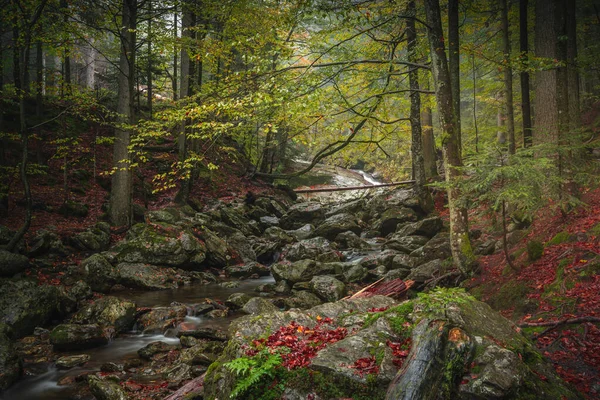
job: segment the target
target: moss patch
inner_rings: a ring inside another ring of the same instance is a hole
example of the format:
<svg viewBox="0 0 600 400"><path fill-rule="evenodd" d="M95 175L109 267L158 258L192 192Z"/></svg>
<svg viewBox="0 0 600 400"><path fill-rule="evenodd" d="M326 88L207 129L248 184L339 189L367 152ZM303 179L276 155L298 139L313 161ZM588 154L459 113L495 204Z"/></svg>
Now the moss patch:
<svg viewBox="0 0 600 400"><path fill-rule="evenodd" d="M551 240L546 243L546 246L558 245L566 242L570 240L570 235L568 232L562 231L564 232L560 232L554 236Z"/></svg>
<svg viewBox="0 0 600 400"><path fill-rule="evenodd" d="M527 242L527 252L529 261L533 262L538 260L542 257L544 250L544 246L541 242L534 240Z"/></svg>

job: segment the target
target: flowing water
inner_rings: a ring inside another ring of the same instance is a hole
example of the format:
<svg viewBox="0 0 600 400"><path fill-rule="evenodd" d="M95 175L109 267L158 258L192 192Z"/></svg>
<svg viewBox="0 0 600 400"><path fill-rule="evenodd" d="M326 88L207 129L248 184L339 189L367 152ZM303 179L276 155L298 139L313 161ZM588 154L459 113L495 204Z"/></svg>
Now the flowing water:
<svg viewBox="0 0 600 400"><path fill-rule="evenodd" d="M87 354L92 358L84 366L76 367L67 370L57 369L53 362L41 366L37 364L34 376L26 376L6 391L0 395L1 400L55 400L64 399L70 396L71 387L59 385L59 381L85 373L99 371L101 365L107 362L122 363L128 359L137 358L137 351L152 342L161 341L174 345L179 344L179 340L176 336L176 330L171 330L165 334L143 334L135 331L120 335L108 344L104 346L86 350L60 353L62 355ZM135 301L138 307L153 307L168 306L174 302L188 305L191 311L193 304L203 303L206 298L214 300L224 301L233 293L239 292L248 293L256 293L255 289L260 285L274 282L274 278L270 276L257 279L243 281L238 288L225 288L216 284L183 286L177 289L151 292L140 292L130 291L114 294L118 297ZM230 322L241 314L236 314L223 318L210 319L199 316L187 316L184 322L195 327L208 327L226 330Z"/></svg>

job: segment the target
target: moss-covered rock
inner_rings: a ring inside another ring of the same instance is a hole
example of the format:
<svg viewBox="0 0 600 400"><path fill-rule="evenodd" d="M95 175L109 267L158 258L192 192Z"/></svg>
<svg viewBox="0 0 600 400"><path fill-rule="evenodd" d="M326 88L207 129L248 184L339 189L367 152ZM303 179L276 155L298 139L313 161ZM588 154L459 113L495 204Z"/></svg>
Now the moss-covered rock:
<svg viewBox="0 0 600 400"><path fill-rule="evenodd" d="M18 338L31 334L36 326L43 326L48 323L59 308L59 293L57 287L45 285L39 286L34 282L23 280L17 281L6 281L1 284L0 289L0 322L10 326L15 337Z"/></svg>
<svg viewBox="0 0 600 400"><path fill-rule="evenodd" d="M92 393L97 400L127 400L128 397L125 391L116 383L106 380L104 380L94 375L88 375L88 384Z"/></svg>
<svg viewBox="0 0 600 400"><path fill-rule="evenodd" d="M0 250L0 276L5 277L10 277L20 272L22 272L29 267L29 260L26 256L4 250Z"/></svg>
<svg viewBox="0 0 600 400"><path fill-rule="evenodd" d="M2 331L0 334L0 391L6 389L14 383L19 377L22 371L22 363L10 338Z"/></svg>
<svg viewBox="0 0 600 400"><path fill-rule="evenodd" d="M110 329L103 329L100 325L92 324L80 325L82 324L61 324L54 328L50 334L50 342L56 350L63 351L79 350L101 346L107 344L112 337L114 332Z"/></svg>
<svg viewBox="0 0 600 400"><path fill-rule="evenodd" d="M129 330L133 327L136 308L136 304L130 301L120 299L110 296L106 296L95 301L80 308L76 314L71 318L71 322L83 324L97 324L103 326L112 326L118 332L124 332Z"/></svg>

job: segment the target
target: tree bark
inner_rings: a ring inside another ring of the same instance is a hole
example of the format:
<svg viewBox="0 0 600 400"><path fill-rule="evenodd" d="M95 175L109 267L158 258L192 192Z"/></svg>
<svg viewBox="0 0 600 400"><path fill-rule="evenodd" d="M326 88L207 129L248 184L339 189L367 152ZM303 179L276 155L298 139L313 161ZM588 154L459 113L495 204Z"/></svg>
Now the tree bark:
<svg viewBox="0 0 600 400"><path fill-rule="evenodd" d="M453 105L451 80L445 53L439 0L425 0L426 19L428 27L428 35L430 47L432 71L434 77L436 96L443 134L442 141L444 151L446 180L449 184L448 191L448 205L450 213L450 242L454 262L456 266L463 274L468 275L472 273L473 254L468 233L468 222L466 209L459 204L460 193L455 185L461 177L460 169L462 162L460 148L458 124Z"/></svg>
<svg viewBox="0 0 600 400"><path fill-rule="evenodd" d="M448 0L448 61L452 92L452 96L454 111L456 118L458 151L462 153L461 113L460 110L460 53L459 46L460 42L459 35L459 17L458 0Z"/></svg>
<svg viewBox="0 0 600 400"><path fill-rule="evenodd" d="M151 22L153 17L152 12L152 0L148 0L148 7L149 13L147 25L147 72L147 104L149 116L149 119L152 120L153 112L152 108L153 104L153 91L152 84L153 86L152 75L152 42L151 38L152 26Z"/></svg>
<svg viewBox="0 0 600 400"><path fill-rule="evenodd" d="M419 70L413 66L409 70L409 83L411 91L410 96L411 103L410 112L411 134L411 147L413 178L415 181L415 192L425 213L433 210L433 202L430 194L425 186L426 182L426 177L423 153L422 133L422 129L420 117L421 109L421 100L419 90ZM416 53L417 41L417 36L415 22L413 18L407 18L406 23L407 47L409 62L417 62L418 58ZM407 15L416 15L415 1L409 1L407 9Z"/></svg>
<svg viewBox="0 0 600 400"><path fill-rule="evenodd" d="M567 60L568 82L569 124L570 131L572 133L581 127L580 98L580 83L578 66L577 61L578 52L577 47L577 35L576 12L576 0L567 0Z"/></svg>
<svg viewBox="0 0 600 400"><path fill-rule="evenodd" d="M64 44L63 67L63 86L66 90L60 94L62 95L65 91L68 95L72 93L71 83L72 85L71 72L70 53L70 49L68 43ZM63 19L64 24L68 24L68 15L67 11L68 7L68 4L66 0L61 0L60 6L63 10L64 14Z"/></svg>
<svg viewBox="0 0 600 400"><path fill-rule="evenodd" d="M173 98L176 101L178 98L178 89L179 91L178 82L178 60L180 53L179 54L177 43L178 35L177 31L178 27L178 20L177 7L174 12L174 31L173 35L175 44L174 45L173 68L173 78L172 82Z"/></svg>
<svg viewBox="0 0 600 400"><path fill-rule="evenodd" d="M511 50L510 45L510 36L508 16L508 0L501 0L502 37L502 44L504 56L503 62L504 90L504 104L506 120L506 133L508 141L508 146L509 154L515 154L516 147L515 136L514 116L513 93L513 88L512 69L510 57Z"/></svg>
<svg viewBox="0 0 600 400"><path fill-rule="evenodd" d="M120 36L121 48L119 67L120 71L118 78L119 83L117 112L121 123L133 123L133 116L135 69L135 62L136 38L135 34L137 18L137 0L123 0L122 17L122 28ZM132 180L130 166L130 157L128 149L130 141L130 132L122 128L116 128L113 151L113 164L116 170L112 178L112 182L110 202L110 219L113 225L120 226L131 224L132 192Z"/></svg>
<svg viewBox="0 0 600 400"><path fill-rule="evenodd" d="M522 70L520 73L521 99L522 120L523 132L523 141L524 147L529 147L533 144L532 133L531 106L530 97L530 91L529 74L525 68L529 68L528 57L529 46L528 41L528 0L519 0L520 10L520 36L521 66Z"/></svg>

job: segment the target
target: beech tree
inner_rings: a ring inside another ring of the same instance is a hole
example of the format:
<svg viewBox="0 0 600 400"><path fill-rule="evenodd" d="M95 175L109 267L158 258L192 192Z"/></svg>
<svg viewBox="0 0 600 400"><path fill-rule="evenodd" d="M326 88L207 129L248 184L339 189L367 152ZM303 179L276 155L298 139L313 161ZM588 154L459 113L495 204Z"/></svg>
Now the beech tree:
<svg viewBox="0 0 600 400"><path fill-rule="evenodd" d="M445 176L448 187L448 206L450 213L450 243L454 262L456 266L463 274L468 275L472 273L473 254L469 237L467 213L466 208L459 203L460 194L456 186L457 180L461 179L461 173L460 168L462 164L457 117L455 111L452 94L451 78L446 57L440 9L438 0L425 0L425 6L432 70L435 85L440 124L443 132L442 141L445 165Z"/></svg>

